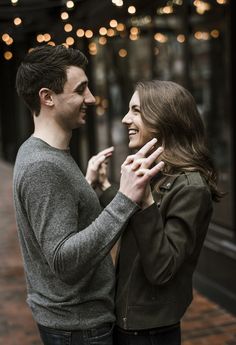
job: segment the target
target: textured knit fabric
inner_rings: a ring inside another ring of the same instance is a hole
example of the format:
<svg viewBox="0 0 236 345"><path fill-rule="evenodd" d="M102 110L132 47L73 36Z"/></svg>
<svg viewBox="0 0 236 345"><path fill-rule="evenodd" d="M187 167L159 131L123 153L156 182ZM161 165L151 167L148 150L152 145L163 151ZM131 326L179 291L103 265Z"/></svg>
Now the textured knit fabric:
<svg viewBox="0 0 236 345"><path fill-rule="evenodd" d="M114 199L102 212L97 196L85 179L82 173L68 151L54 148L38 138L30 137L21 147L18 153L14 170L14 198L18 231L24 263L28 292L27 301L37 322L42 325L58 329L71 330L87 329L97 327L106 322L114 322L114 269L109 251L116 241L131 215L139 208L119 191Z"/></svg>

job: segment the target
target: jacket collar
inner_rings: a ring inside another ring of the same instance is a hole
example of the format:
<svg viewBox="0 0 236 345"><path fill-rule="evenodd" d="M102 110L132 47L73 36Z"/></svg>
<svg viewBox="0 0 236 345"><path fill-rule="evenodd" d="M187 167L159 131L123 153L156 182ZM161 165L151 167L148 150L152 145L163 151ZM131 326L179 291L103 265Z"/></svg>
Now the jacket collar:
<svg viewBox="0 0 236 345"><path fill-rule="evenodd" d="M177 174L172 176L167 176L164 183L160 186L160 190L162 189L166 190L170 190L172 187L175 181L180 175L181 174Z"/></svg>

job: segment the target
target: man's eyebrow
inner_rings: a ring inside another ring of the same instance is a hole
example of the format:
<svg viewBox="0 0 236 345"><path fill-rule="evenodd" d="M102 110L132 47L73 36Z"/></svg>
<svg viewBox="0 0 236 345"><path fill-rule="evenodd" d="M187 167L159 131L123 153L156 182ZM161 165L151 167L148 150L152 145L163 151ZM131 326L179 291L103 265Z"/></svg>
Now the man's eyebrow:
<svg viewBox="0 0 236 345"><path fill-rule="evenodd" d="M74 91L76 91L80 89L81 87L86 86L88 85L88 81L86 80L87 81L83 81L78 84L75 88Z"/></svg>

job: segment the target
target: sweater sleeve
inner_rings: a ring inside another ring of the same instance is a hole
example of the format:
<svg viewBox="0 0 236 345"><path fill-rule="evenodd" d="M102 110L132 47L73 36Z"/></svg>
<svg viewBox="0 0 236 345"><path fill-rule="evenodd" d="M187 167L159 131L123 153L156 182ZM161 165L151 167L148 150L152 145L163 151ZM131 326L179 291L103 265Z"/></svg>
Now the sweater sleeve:
<svg viewBox="0 0 236 345"><path fill-rule="evenodd" d="M137 211L138 206L119 191L112 201L94 221L90 225L78 232L80 219L78 212L78 204L65 176L61 170L52 163L46 162L35 165L32 165L25 174L20 189L20 196L28 217L29 222L42 253L49 265L52 271L63 281L69 284L73 284L77 281L85 276L87 272L101 262L108 253L116 241L131 215Z"/></svg>
<svg viewBox="0 0 236 345"><path fill-rule="evenodd" d="M148 280L153 284L159 285L164 284L170 280L180 268L186 258L190 256L198 245L199 251L206 233L201 234L202 229L207 229L212 212L212 203L210 194L206 187L192 186L186 186L174 194L168 208L165 218L163 220L156 202L144 210L136 213L132 218L130 223L139 249L141 263L145 274Z"/></svg>

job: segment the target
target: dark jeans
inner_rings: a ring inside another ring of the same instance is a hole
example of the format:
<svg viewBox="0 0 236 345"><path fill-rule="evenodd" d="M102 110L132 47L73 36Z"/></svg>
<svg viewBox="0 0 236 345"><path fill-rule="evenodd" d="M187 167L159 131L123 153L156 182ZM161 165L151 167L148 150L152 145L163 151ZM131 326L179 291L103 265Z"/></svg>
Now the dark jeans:
<svg viewBox="0 0 236 345"><path fill-rule="evenodd" d="M44 345L112 345L113 343L112 335L113 331L113 324L107 324L98 328L80 331L66 331L49 328L44 326L38 325L39 332Z"/></svg>
<svg viewBox="0 0 236 345"><path fill-rule="evenodd" d="M115 327L114 332L114 345L181 345L181 334L180 325L179 323L172 326L163 327L159 328L146 330L136 331L127 331L117 327Z"/></svg>

